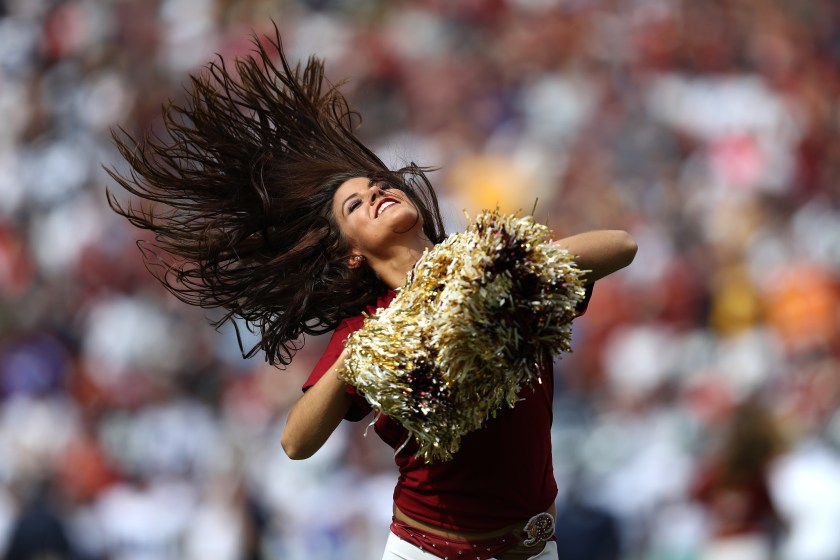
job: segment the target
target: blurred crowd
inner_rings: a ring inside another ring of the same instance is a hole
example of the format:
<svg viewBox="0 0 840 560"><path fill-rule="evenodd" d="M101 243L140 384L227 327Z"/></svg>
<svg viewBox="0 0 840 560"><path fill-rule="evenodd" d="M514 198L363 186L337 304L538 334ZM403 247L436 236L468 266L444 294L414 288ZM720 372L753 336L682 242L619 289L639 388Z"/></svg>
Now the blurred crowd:
<svg viewBox="0 0 840 560"><path fill-rule="evenodd" d="M213 331L207 322L217 312L190 308L163 292L143 267L137 231L109 210L104 191L115 188L102 166L125 170L109 138L116 126L138 135L159 129L162 103L183 101L189 76L215 57L245 57L276 21L291 59L319 55L364 118L359 134L391 165L413 161L438 168L432 174L451 232L465 225L464 213L489 207L532 212L560 236L595 228L627 229L640 245L632 267L598 283L588 313L576 322L574 352L556 360L555 467L560 488L557 538L562 559L717 560L839 560L840 556L840 65L840 2L824 0L0 0L0 558L98 560L379 559L387 534L395 473L389 449L361 425L345 425L312 460L291 462L278 445L285 415L325 342L311 338L284 372L269 367L258 357L244 361L233 327ZM245 349L255 342L240 324Z"/></svg>

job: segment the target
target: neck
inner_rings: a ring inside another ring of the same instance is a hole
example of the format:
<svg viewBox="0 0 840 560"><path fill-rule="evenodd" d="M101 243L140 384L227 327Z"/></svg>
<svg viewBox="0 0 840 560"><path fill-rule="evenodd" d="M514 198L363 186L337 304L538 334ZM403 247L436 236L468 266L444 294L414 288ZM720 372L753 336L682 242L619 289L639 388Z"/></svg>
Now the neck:
<svg viewBox="0 0 840 560"><path fill-rule="evenodd" d="M425 250L432 247L432 243L424 238L411 244L395 246L387 257L373 259L369 263L381 280L391 289L401 288L405 285L408 274L412 269Z"/></svg>

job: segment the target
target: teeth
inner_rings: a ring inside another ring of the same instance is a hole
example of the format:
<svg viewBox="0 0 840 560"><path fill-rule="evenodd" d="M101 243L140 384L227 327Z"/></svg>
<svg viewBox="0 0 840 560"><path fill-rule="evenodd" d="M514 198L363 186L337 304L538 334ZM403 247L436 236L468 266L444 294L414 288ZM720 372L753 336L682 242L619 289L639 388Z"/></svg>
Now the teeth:
<svg viewBox="0 0 840 560"><path fill-rule="evenodd" d="M385 201L379 208L377 213L377 217L388 207L392 206L393 205L397 203L394 201Z"/></svg>

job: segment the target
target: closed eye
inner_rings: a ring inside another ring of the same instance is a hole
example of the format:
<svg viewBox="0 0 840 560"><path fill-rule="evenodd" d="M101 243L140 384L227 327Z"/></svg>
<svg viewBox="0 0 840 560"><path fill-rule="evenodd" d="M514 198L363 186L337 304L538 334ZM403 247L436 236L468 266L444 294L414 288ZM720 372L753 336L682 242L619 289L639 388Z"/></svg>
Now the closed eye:
<svg viewBox="0 0 840 560"><path fill-rule="evenodd" d="M361 200L358 198L354 198L348 205L348 214L354 211L355 209L361 205Z"/></svg>

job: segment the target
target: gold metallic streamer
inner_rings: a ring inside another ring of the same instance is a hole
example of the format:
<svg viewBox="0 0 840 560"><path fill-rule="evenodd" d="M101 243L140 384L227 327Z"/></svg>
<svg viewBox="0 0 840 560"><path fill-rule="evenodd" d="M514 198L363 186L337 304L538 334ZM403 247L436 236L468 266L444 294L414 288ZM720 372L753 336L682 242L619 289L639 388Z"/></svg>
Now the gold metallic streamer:
<svg viewBox="0 0 840 560"><path fill-rule="evenodd" d="M349 355L340 375L362 393L373 408L400 422L419 443L418 455L427 461L448 460L459 450L461 436L479 428L503 406L514 407L520 389L539 378L539 365L545 356L570 351L571 322L585 293L581 271L575 266L574 257L551 240L548 228L529 217L502 215L497 211L480 213L464 232L453 234L442 243L425 252L390 305L365 320L364 326L347 340Z"/></svg>

